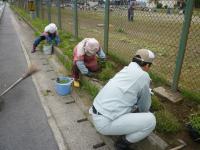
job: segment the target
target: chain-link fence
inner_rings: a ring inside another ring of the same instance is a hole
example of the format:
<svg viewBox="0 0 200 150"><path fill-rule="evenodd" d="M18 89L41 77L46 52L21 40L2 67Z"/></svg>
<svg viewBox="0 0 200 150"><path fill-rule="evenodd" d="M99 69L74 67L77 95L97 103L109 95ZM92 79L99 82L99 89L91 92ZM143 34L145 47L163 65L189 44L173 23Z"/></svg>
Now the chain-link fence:
<svg viewBox="0 0 200 150"><path fill-rule="evenodd" d="M189 28L188 39L187 34L183 32L183 27L187 22L186 18L188 18L190 13L185 10L190 9L187 5L192 1L180 0L138 0L134 1L124 0L111 0L109 8L109 21L105 21L105 1L101 0L96 1L84 0L64 0L60 1L59 6L58 3L59 0L47 1L35 0L40 2L42 6L40 11L41 13L40 17L43 19L49 20L49 22L55 22L58 26L58 10L61 9L61 25L63 30L74 34L76 28L74 28L75 24L74 8L77 8L78 31L77 31L79 38L94 37L98 39L102 45L108 42L108 49L106 49L108 53L114 55L128 63L137 49L146 48L155 52L157 57L151 72L171 84L176 81L173 80L177 67L182 67L180 76L179 85L181 88L191 92L195 95L200 95L200 49L199 51L200 43L200 4L199 0L194 0L193 13ZM181 49L183 54L185 49L184 62L177 66L177 57L180 53ZM109 36L108 41L105 38L105 25L109 22ZM20 0L18 5L23 6L23 0ZM47 5L50 1L51 8ZM184 43L188 44L184 47ZM184 34L186 38L183 38Z"/></svg>
<svg viewBox="0 0 200 150"><path fill-rule="evenodd" d="M187 42L186 51L181 74L179 84L182 88L185 88L190 90L195 94L200 94L200 8L200 0L199 3L195 3L195 7L191 22L191 26L190 26L188 38Z"/></svg>

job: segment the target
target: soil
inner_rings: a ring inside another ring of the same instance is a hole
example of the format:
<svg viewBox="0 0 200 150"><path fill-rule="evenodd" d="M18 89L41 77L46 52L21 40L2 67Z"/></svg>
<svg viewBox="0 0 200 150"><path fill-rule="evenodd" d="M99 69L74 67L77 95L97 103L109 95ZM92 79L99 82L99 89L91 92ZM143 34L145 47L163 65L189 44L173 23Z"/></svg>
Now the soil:
<svg viewBox="0 0 200 150"><path fill-rule="evenodd" d="M182 126L182 130L175 134L163 134L156 132L156 134L157 134L167 142L170 146L169 148L172 148L182 144L177 140L179 139L183 140L187 145L183 150L200 150L200 143L194 142L190 136L188 131L186 125L187 124L189 119L188 118L189 115L192 114L198 110L199 108L198 104L192 101L185 99L180 102L175 104L163 98L159 98L164 105L167 110L173 114L174 114L181 124Z"/></svg>

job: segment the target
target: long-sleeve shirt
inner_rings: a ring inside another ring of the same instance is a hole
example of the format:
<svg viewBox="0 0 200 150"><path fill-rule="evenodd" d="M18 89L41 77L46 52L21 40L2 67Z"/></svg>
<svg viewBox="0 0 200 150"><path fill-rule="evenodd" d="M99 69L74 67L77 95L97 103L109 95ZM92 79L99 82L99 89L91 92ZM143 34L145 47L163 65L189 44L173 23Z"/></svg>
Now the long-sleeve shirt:
<svg viewBox="0 0 200 150"><path fill-rule="evenodd" d="M88 74L89 71L87 67L85 66L84 59L79 59L81 60L77 60L76 63L77 66L81 73L82 74ZM106 56L102 48L100 48L100 49L97 53L97 54L100 59L105 59L106 57Z"/></svg>
<svg viewBox="0 0 200 150"><path fill-rule="evenodd" d="M133 106L137 105L139 109L140 112L148 112L151 104L151 96L149 90L150 82L150 78L148 73L142 70L142 69L137 63L133 62L132 62L127 66L125 67L119 72L103 87L94 100L93 104L94 106L97 110L99 112L105 116L113 120L124 114L129 113L130 113L133 107Z"/></svg>

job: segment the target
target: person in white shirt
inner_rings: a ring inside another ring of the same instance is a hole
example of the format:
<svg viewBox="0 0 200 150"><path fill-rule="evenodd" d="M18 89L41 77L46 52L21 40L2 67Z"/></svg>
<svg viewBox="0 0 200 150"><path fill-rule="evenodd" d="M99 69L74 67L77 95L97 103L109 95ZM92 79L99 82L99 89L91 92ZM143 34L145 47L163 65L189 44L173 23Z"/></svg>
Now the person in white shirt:
<svg viewBox="0 0 200 150"><path fill-rule="evenodd" d="M125 67L119 72L103 87L95 98L92 106L89 111L92 115L93 121L95 127L98 132L104 135L122 135L119 139L115 144L116 150L128 150L130 144L137 142L143 139L149 135L154 129L156 125L156 121L155 117L149 110L151 105L150 84L151 79L150 78L148 72L153 61L155 57L154 53L152 51L145 49L139 49L136 53L132 61L129 65ZM137 108L137 110L134 109Z"/></svg>
<svg viewBox="0 0 200 150"><path fill-rule="evenodd" d="M40 36L36 38L33 44L33 47L31 53L35 53L36 52L36 48L40 43L41 41L46 40L47 42L47 43L51 44L55 43L53 44L58 45L60 43L60 39L58 35L57 26L53 23L51 23L45 27L44 31Z"/></svg>

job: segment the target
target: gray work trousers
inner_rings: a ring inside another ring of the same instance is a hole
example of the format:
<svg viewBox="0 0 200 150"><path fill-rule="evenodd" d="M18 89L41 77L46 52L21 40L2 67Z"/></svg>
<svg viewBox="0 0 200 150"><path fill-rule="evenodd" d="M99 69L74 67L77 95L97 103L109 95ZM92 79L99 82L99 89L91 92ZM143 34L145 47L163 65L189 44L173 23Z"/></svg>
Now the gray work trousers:
<svg viewBox="0 0 200 150"><path fill-rule="evenodd" d="M127 140L132 143L138 142L148 136L154 129L156 125L156 121L155 116L151 113L130 113L123 115L119 117L114 120L112 120L102 115L100 115L94 114L90 109L90 112L92 115L93 122L95 127L98 132L104 135L125 135Z"/></svg>

